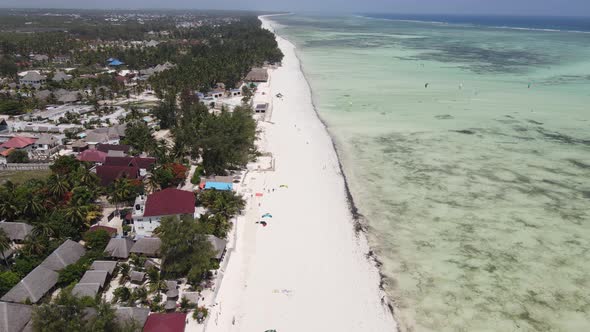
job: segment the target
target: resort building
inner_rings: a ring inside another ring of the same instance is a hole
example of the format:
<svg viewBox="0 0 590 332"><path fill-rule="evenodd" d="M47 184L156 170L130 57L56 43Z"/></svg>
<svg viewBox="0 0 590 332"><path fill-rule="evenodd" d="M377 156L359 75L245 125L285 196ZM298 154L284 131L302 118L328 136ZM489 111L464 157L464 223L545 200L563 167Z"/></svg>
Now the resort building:
<svg viewBox="0 0 590 332"><path fill-rule="evenodd" d="M38 72L33 71L29 71L23 76L19 79L19 83L22 85L32 86L33 87L38 88L47 82L46 81L47 77L38 73Z"/></svg>
<svg viewBox="0 0 590 332"><path fill-rule="evenodd" d="M267 103L260 103L262 104L257 104L255 108L255 113L266 113L268 109L269 104Z"/></svg>
<svg viewBox="0 0 590 332"><path fill-rule="evenodd" d="M37 140L34 145L33 148L36 154L42 157L48 157L57 152L61 143L61 140L55 136L47 134L42 134Z"/></svg>
<svg viewBox="0 0 590 332"><path fill-rule="evenodd" d="M110 257L118 259L128 259L130 254L131 249L134 245L134 241L129 238L112 238L107 245L105 249L105 253Z"/></svg>
<svg viewBox="0 0 590 332"><path fill-rule="evenodd" d="M153 313L148 316L148 318L143 328L143 332L184 332L186 324L186 318L187 314L183 313Z"/></svg>
<svg viewBox="0 0 590 332"><path fill-rule="evenodd" d="M247 82L254 83L260 83L267 82L268 80L268 73L267 69L263 68L253 68L247 75L245 79L243 79Z"/></svg>
<svg viewBox="0 0 590 332"><path fill-rule="evenodd" d="M70 240L66 240L39 265L34 269L9 291L1 298L2 301L18 303L22 303L28 300L32 303L36 303L44 297L48 292L54 288L57 283L60 270L78 261L86 252L83 246L76 242Z"/></svg>
<svg viewBox="0 0 590 332"><path fill-rule="evenodd" d="M140 176L140 171L138 167L120 166L100 165L96 167L96 173L100 180L102 186L107 187L111 185L117 178L138 179Z"/></svg>
<svg viewBox="0 0 590 332"><path fill-rule="evenodd" d="M0 302L0 331L7 332L11 332L32 331L32 325L31 321L32 313L32 306L28 305L4 302Z"/></svg>
<svg viewBox="0 0 590 332"><path fill-rule="evenodd" d="M154 230L160 225L160 222L163 217L189 215L194 216L195 210L195 197L193 192L170 188L159 191L147 196L142 195L138 197L135 202L132 215L135 233L138 238L144 237L152 235Z"/></svg>
<svg viewBox="0 0 590 332"><path fill-rule="evenodd" d="M55 82L59 82L68 81L72 79L72 75L67 74L61 71L59 71L55 73L52 79Z"/></svg>

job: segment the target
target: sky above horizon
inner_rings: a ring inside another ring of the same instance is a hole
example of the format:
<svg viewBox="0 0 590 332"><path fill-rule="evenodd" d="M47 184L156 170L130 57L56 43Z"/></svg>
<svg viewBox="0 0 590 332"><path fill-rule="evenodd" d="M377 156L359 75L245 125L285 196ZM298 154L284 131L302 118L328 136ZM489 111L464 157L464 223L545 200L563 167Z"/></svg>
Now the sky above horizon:
<svg viewBox="0 0 590 332"><path fill-rule="evenodd" d="M282 11L333 12L341 13L348 12L366 13L370 12L428 14L442 13L469 14L491 14L566 16L590 16L590 0L366 0L362 1L342 0L252 0L248 1L240 0L104 0L97 1L81 0L0 0L0 7L9 8L112 8L130 9L150 8L185 9L189 8L200 9L226 9Z"/></svg>

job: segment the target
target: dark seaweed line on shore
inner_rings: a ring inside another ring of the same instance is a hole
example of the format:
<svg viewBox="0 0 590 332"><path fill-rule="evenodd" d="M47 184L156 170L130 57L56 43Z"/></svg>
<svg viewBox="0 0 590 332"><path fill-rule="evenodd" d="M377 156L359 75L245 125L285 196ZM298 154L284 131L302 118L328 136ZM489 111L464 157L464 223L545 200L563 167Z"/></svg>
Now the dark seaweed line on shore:
<svg viewBox="0 0 590 332"><path fill-rule="evenodd" d="M307 76L304 71L302 62L295 51L295 55L299 63L300 70L304 77L309 90L311 94L311 102L316 116L326 131L330 139L333 148L336 154L341 176L342 176L344 183L344 187L349 210L353 218L355 234L356 232L358 237L361 233L365 236L367 236L367 220L359 211L355 203L349 186L347 177L344 172L338 148L326 122L321 116L318 111L313 98L314 93L308 81ZM386 307L396 322L396 332L403 332L400 330L401 326L400 321L396 318L395 309L390 300L385 301L386 297L386 292L384 287L387 277L381 272L382 263L371 248L367 239L367 244L369 248L369 252L364 256L377 268L379 275L379 289L385 294L381 300L382 305ZM275 35L287 41L295 46L295 43L291 42L288 38L278 35L274 30L273 32Z"/></svg>

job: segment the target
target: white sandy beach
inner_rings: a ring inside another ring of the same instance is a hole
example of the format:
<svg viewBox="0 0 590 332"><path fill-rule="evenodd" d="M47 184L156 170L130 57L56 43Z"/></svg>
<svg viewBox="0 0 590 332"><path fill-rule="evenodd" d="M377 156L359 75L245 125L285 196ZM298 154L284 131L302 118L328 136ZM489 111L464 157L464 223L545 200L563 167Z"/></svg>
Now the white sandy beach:
<svg viewBox="0 0 590 332"><path fill-rule="evenodd" d="M273 153L275 161L275 171L256 171L256 165L247 174L240 192L248 198L248 208L245 216L238 219L236 231L237 242L228 254L228 265L221 272L224 276L205 327L206 331L230 331L261 332L275 328L278 332L327 331L396 331L396 324L388 308L381 302L385 295L380 291L378 269L365 257L369 250L364 235L355 233L353 220L347 202L344 183L331 139L313 109L310 89L301 71L293 44L277 36L278 43L285 56L281 68L270 71L270 99L272 95L272 115L268 122L260 122L261 134L260 151ZM265 213L271 213L267 228L255 223ZM270 22L262 17L265 27L271 29ZM274 96L279 92L285 96L281 99ZM254 193L263 193L263 197L256 197Z"/></svg>

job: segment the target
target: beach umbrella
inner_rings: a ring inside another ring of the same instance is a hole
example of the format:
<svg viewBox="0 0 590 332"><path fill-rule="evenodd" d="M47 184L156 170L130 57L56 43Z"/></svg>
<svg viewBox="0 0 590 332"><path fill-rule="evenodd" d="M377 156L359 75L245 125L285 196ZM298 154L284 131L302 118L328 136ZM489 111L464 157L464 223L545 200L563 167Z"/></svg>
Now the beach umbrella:
<svg viewBox="0 0 590 332"><path fill-rule="evenodd" d="M267 213L263 215L262 214L262 218L272 218L272 215L269 213Z"/></svg>

